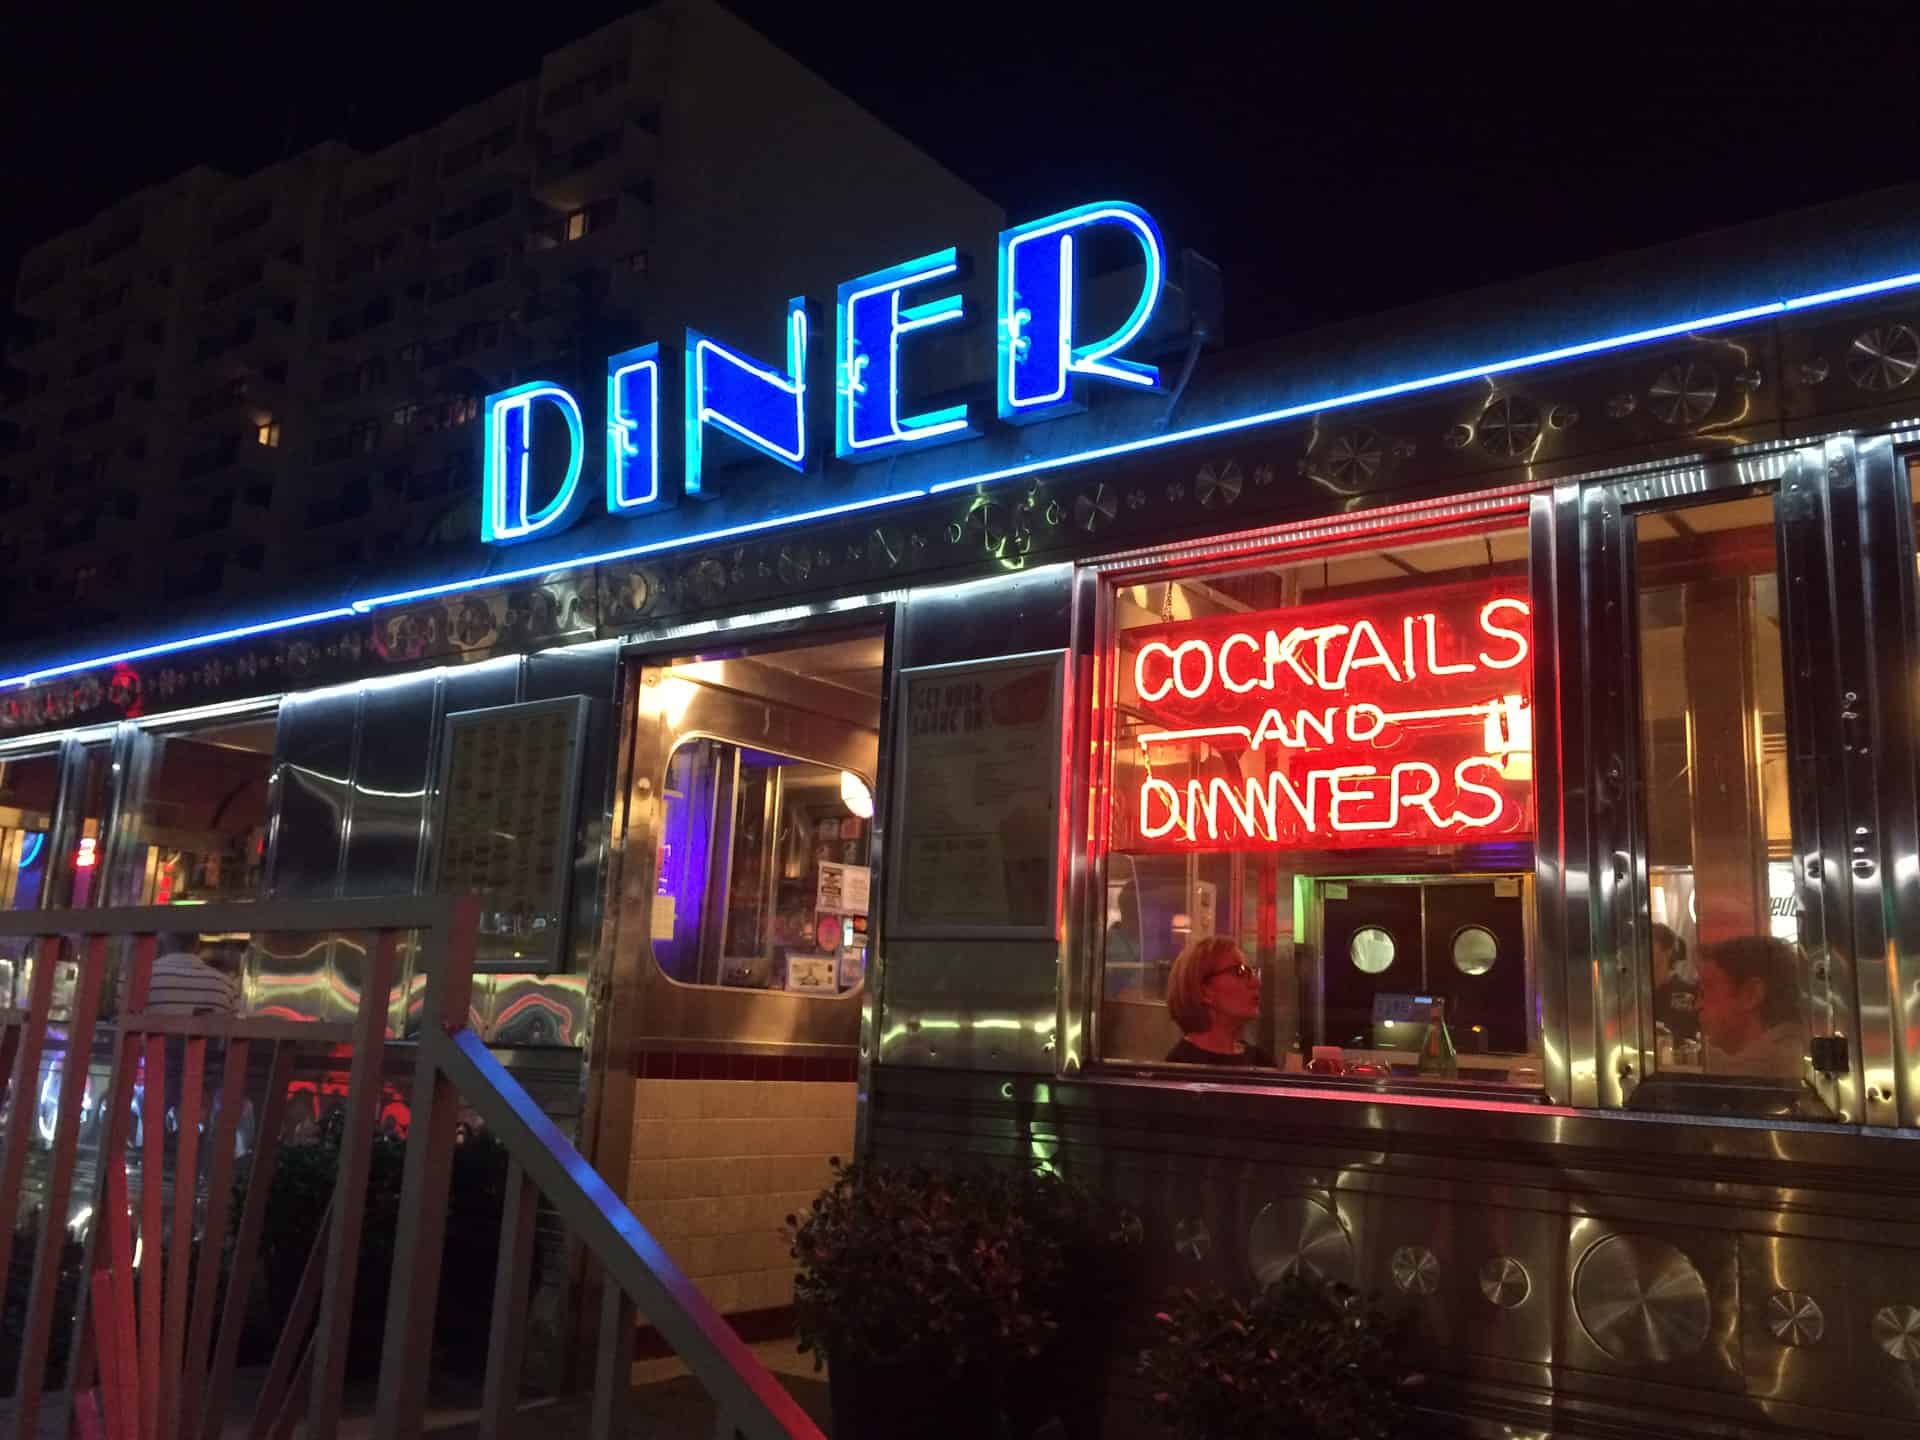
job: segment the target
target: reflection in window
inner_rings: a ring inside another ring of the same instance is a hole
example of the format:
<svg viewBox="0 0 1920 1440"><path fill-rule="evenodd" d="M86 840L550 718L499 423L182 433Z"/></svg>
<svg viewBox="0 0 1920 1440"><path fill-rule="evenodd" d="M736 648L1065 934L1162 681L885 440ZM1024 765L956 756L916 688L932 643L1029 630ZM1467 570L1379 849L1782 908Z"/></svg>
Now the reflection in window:
<svg viewBox="0 0 1920 1440"><path fill-rule="evenodd" d="M1808 1030L1802 999L1806 982L1788 803L1784 676L1772 498L1759 496L1646 514L1636 520L1640 715L1651 942L1648 947L1656 1056L1662 1071L1795 1079L1805 1073Z"/></svg>
<svg viewBox="0 0 1920 1440"><path fill-rule="evenodd" d="M662 971L679 982L833 995L855 988L863 976L867 944L871 800L866 780L831 767L709 739L695 739L676 748L669 760L652 927L654 953Z"/></svg>
<svg viewBox="0 0 1920 1440"><path fill-rule="evenodd" d="M1117 587L1113 593L1114 675L1101 1053L1105 1059L1161 1061L1184 1036L1167 1003L1173 961L1192 940L1229 936L1261 976L1258 1009L1239 1033L1249 1047L1299 1071L1309 1049L1341 1049L1346 1064L1413 1076L1419 1027L1383 1022L1444 1004L1466 1079L1540 1083L1529 931L1533 859L1532 646L1526 533L1507 525L1432 539L1383 537L1370 548ZM1513 962L1468 969L1454 963L1454 935L1477 924Z"/></svg>
<svg viewBox="0 0 1920 1440"><path fill-rule="evenodd" d="M259 894L263 869L275 724L271 716L206 729L153 736L153 752L137 807L135 837L121 873L114 877L114 891L130 903L186 904L254 898Z"/></svg>

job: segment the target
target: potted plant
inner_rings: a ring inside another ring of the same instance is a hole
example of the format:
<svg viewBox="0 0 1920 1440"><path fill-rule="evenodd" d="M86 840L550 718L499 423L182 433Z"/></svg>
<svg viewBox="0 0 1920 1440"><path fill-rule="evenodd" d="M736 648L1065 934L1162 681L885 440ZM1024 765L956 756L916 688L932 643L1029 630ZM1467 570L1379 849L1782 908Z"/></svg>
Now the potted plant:
<svg viewBox="0 0 1920 1440"><path fill-rule="evenodd" d="M1164 1427L1180 1440L1402 1440L1412 1424L1405 1392L1417 1381L1400 1359L1405 1326L1368 1306L1347 1287L1296 1272L1258 1298L1245 1300L1223 1293L1177 1292L1156 1319L1161 1329L1160 1343L1141 1356L1141 1370L1152 1386L1154 1407Z"/></svg>
<svg viewBox="0 0 1920 1440"><path fill-rule="evenodd" d="M1125 1227L1105 1225L1096 1200L1041 1167L959 1170L834 1161L834 1178L804 1215L788 1219L797 1273L794 1310L801 1348L829 1365L835 1436L842 1440L870 1437L1020 1437L1030 1434L1039 1402L1059 1386L1039 1384L1040 1375L1059 1370L1064 1317L1076 1317L1076 1288L1095 1284L1094 1267L1129 1245Z"/></svg>

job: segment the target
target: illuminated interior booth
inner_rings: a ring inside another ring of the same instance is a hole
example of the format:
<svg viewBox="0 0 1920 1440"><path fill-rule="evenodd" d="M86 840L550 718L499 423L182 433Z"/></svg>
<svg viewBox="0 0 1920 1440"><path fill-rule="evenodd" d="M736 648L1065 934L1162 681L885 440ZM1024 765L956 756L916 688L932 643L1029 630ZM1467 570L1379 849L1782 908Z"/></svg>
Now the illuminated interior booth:
<svg viewBox="0 0 1920 1440"><path fill-rule="evenodd" d="M483 900L476 1025L724 1311L778 1317L792 1293L780 1223L846 1154L1043 1160L1090 1179L1142 1213L1152 1282L1256 1287L1309 1267L1409 1310L1432 1403L1503 1435L1906 1434L1919 1422L1920 808L1914 461L1920 445L1920 193L1899 190L1252 349L1223 348L1218 275L1130 203L1096 202L913 256L880 230L810 297L766 294L761 334L632 335L619 353L536 372L485 400L471 482L480 538L393 573L237 613L158 617L140 634L15 638L0 669L0 898L13 908L141 903L229 900L451 892ZM297 1021L350 1013L363 959L343 943L291 952L260 934L244 962L247 1007ZM419 1023L413 974L392 995L395 1033Z"/></svg>

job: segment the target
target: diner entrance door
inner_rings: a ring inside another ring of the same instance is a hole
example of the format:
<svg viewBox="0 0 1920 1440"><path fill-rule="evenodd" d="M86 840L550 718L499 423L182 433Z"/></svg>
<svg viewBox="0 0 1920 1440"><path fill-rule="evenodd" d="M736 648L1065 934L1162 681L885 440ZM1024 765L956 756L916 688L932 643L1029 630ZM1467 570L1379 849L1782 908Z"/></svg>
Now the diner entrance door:
<svg viewBox="0 0 1920 1440"><path fill-rule="evenodd" d="M869 947L875 811L885 656L885 628L870 624L762 642L635 658L626 677L627 724L616 828L620 867L610 941L612 1051L628 1081L631 1100L624 1120L610 1100L598 1128L602 1171L625 1188L631 1208L720 1311L776 1329L791 1303L793 1270L781 1226L830 1179L829 1159L853 1154L859 1029ZM602 1093L615 1092L620 1076L609 1073Z"/></svg>

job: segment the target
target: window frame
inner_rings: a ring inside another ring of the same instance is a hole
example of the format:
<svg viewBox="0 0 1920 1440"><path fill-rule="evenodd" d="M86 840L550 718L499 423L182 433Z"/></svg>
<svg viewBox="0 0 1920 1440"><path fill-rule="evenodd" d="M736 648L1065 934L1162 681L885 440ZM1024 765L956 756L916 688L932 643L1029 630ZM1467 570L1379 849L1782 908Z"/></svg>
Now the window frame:
<svg viewBox="0 0 1920 1440"><path fill-rule="evenodd" d="M862 1000L867 992L876 946L876 916L871 885L880 827L868 817L867 862L870 883L868 921L868 960L857 985L831 994L783 988L735 986L683 980L669 973L660 961L652 931L653 908L659 899L657 888L648 901L649 935L645 946L647 963L655 979L683 990L737 994L780 994L821 1002ZM667 779L675 756L685 747L700 742L713 742L740 751L751 750L798 764L857 775L877 796L877 777L822 760L792 753L778 747L744 744L740 739L703 728L676 732L662 759L661 773L654 780L661 799L663 818ZM731 837L734 831L729 827L728 873L730 878L732 859ZM657 887L659 872L657 849L652 869ZM720 961L726 960L723 922ZM664 821L658 842L664 841Z"/></svg>
<svg viewBox="0 0 1920 1440"><path fill-rule="evenodd" d="M1081 742L1071 744L1069 834L1073 836L1066 973L1072 977L1061 1004L1076 1043L1062 1047L1063 1064L1077 1064L1093 1074L1183 1073L1183 1066L1104 1056L1105 926L1113 824L1113 763L1116 741L1116 595L1123 588L1268 565L1354 554L1508 526L1527 538L1527 587L1534 600L1533 652L1536 735L1545 735L1554 721L1551 678L1557 663L1552 614L1540 605L1542 582L1538 514L1547 497L1539 485L1516 485L1442 499L1381 506L1362 514L1321 517L1110 556L1077 567L1074 653L1098 680L1074 701L1071 711ZM1547 929L1539 922L1545 891L1536 884L1526 920L1529 942L1541 948L1528 967L1540 987L1536 1004L1548 1005L1548 971L1560 962L1546 948ZM1356 1082L1284 1070L1236 1070L1236 1080L1340 1089ZM1542 746L1536 744L1534 855L1537 872L1549 835L1544 803L1552 770L1540 763ZM1538 1059L1550 1101L1563 1099L1553 1085L1552 1055L1559 1037L1530 1017L1529 1030L1540 1043ZM1494 1104L1514 1098L1514 1088L1463 1078L1458 1092ZM1396 1093L1411 1093L1415 1086L1403 1080Z"/></svg>

